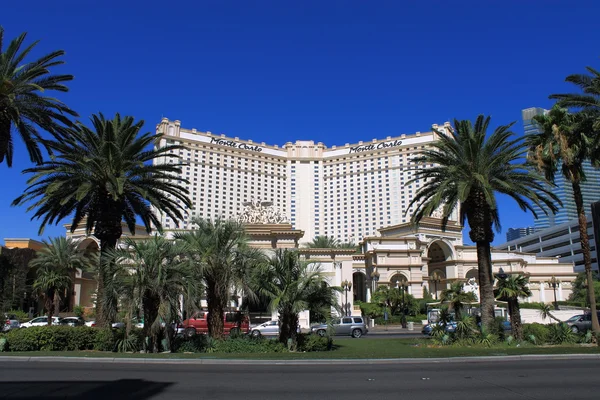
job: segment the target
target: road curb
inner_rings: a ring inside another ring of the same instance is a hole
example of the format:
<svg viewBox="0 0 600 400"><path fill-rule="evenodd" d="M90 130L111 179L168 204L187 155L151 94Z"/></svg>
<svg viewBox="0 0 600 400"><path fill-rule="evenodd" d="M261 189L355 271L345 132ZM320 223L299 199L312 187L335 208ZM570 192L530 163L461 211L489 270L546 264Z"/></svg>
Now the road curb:
<svg viewBox="0 0 600 400"><path fill-rule="evenodd" d="M529 355L462 357L438 358L404 358L382 359L321 359L299 360L258 360L224 359L209 358L205 359L162 359L154 358L84 357L24 356L0 356L0 362L49 362L82 363L129 364L147 364L152 365L169 364L192 365L352 365L387 364L429 364L452 363L472 363L496 361L500 362L519 361L553 360L586 359L600 359L600 354L553 354L549 355Z"/></svg>

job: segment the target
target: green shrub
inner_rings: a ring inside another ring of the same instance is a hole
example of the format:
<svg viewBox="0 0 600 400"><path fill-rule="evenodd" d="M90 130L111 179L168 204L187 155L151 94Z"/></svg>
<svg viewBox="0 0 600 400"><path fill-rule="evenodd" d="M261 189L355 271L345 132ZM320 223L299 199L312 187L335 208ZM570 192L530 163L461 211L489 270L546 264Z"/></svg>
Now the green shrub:
<svg viewBox="0 0 600 400"><path fill-rule="evenodd" d="M10 351L63 351L86 350L94 348L96 343L98 330L89 327L47 326L41 327L33 327L24 329L12 330L7 334L8 347Z"/></svg>
<svg viewBox="0 0 600 400"><path fill-rule="evenodd" d="M220 353L259 353L282 352L287 351L287 348L276 340L260 338L228 338L224 340L215 341L214 351Z"/></svg>
<svg viewBox="0 0 600 400"><path fill-rule="evenodd" d="M69 342L69 346L68 350L90 350L94 349L96 340L96 335L98 330L95 328L84 326L79 327L71 328L71 337Z"/></svg>
<svg viewBox="0 0 600 400"><path fill-rule="evenodd" d="M77 305L73 307L73 313L78 317L83 318L85 313L85 309L83 306Z"/></svg>
<svg viewBox="0 0 600 400"><path fill-rule="evenodd" d="M548 326L543 324L535 323L529 324L523 324L523 333L525 338L534 344L542 344L548 341L550 331Z"/></svg>
<svg viewBox="0 0 600 400"><path fill-rule="evenodd" d="M331 337L322 337L318 335L312 334L302 334L298 336L298 342L297 351L304 352L331 351L333 347L333 341Z"/></svg>
<svg viewBox="0 0 600 400"><path fill-rule="evenodd" d="M490 327L488 333L491 334L495 335L500 341L504 341L506 337L506 332L504 329L504 323L505 319L502 317L496 317Z"/></svg>
<svg viewBox="0 0 600 400"><path fill-rule="evenodd" d="M113 330L109 328L96 329L96 334L94 346L94 350L105 351L116 351L116 344L117 340L122 339L124 335L118 335L120 334L119 330Z"/></svg>
<svg viewBox="0 0 600 400"><path fill-rule="evenodd" d="M550 343L555 344L560 344L575 343L577 340L577 335L573 333L571 329L567 324L563 323L557 324L551 324L549 328L549 338Z"/></svg>
<svg viewBox="0 0 600 400"><path fill-rule="evenodd" d="M176 337L173 344L174 351L180 353L212 353L214 350L214 345L215 341L207 335L196 335L190 338L180 337Z"/></svg>
<svg viewBox="0 0 600 400"><path fill-rule="evenodd" d="M519 302L519 307L522 309L540 309L540 306L544 305L546 303L536 302Z"/></svg>
<svg viewBox="0 0 600 400"><path fill-rule="evenodd" d="M360 307L362 315L364 315L368 317L373 319L382 317L383 315L383 307L380 305L376 303L369 303L357 301L356 304Z"/></svg>
<svg viewBox="0 0 600 400"><path fill-rule="evenodd" d="M14 315L19 321L20 322L26 322L30 320L32 318L29 318L29 314L21 310L11 310L6 313L9 315Z"/></svg>

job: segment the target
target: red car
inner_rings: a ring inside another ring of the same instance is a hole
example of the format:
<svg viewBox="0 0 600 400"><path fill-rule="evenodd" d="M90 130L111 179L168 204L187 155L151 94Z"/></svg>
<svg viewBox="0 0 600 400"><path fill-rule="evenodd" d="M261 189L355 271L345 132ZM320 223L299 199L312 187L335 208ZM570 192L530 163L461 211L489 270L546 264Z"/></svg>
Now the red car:
<svg viewBox="0 0 600 400"><path fill-rule="evenodd" d="M250 325L248 317L239 312L226 312L224 315L224 334L239 333L248 334ZM208 334L208 324L207 322L208 312L200 311L193 314L192 317L183 321L184 335L187 337L191 337L197 334Z"/></svg>

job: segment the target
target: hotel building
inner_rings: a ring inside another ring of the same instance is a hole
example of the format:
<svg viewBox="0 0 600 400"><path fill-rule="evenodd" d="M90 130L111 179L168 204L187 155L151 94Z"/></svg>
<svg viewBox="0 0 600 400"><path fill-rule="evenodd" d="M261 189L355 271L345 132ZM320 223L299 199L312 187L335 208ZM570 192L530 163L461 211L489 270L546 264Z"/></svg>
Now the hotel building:
<svg viewBox="0 0 600 400"><path fill-rule="evenodd" d="M308 141L287 142L282 147L232 137L182 128L180 121L171 121L165 118L157 126L157 133L164 135L158 146L179 144L183 148L175 152L183 163L182 176L188 180L192 208L187 211L185 220L178 227L165 215L161 215L161 221L166 230L187 229L193 217L234 219L239 217L246 203L256 200L272 204L296 230L303 231L302 242L308 242L320 235L334 237L340 241L357 243L364 237L375 236L380 228L409 222L413 210L407 207L423 182L408 184L417 169L427 167L413 162L417 155L437 138L433 130L444 131L451 126L447 123L442 126L432 125L432 131L329 147L320 142ZM178 162L168 156L155 162Z"/></svg>

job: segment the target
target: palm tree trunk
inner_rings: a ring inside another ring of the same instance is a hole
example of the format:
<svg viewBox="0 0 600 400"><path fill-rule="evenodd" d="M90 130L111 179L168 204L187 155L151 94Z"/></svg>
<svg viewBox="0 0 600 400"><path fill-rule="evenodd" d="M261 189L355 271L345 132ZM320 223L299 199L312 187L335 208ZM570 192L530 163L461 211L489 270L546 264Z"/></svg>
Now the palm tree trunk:
<svg viewBox="0 0 600 400"><path fill-rule="evenodd" d="M102 216L95 226L94 234L100 241L100 256L98 272L98 282L96 304L96 324L100 327L110 327L117 314L118 300L112 296L107 297L105 291L105 281L107 278L107 271L112 269L106 262L109 251L114 250L122 233L120 206L110 198L104 199L105 207L100 212Z"/></svg>
<svg viewBox="0 0 600 400"><path fill-rule="evenodd" d="M50 326L52 325L53 310L53 306L54 292L50 291L46 293L45 300L45 306L47 310L47 319L48 317L47 325Z"/></svg>
<svg viewBox="0 0 600 400"><path fill-rule="evenodd" d="M517 298L508 299L508 310L510 318L511 324L511 328L513 337L518 341L523 341L522 321L521 323L520 309Z"/></svg>
<svg viewBox="0 0 600 400"><path fill-rule="evenodd" d="M219 294L218 286L217 282L211 279L207 279L207 305L208 315L207 320L209 336L216 339L220 339L223 337L224 311L224 307L221 300L222 297Z"/></svg>
<svg viewBox="0 0 600 400"><path fill-rule="evenodd" d="M589 240L587 229L587 220L585 212L580 184L578 180L572 179L572 186L578 217L580 238L580 242L584 261L586 276L588 284L587 287L591 313L592 323L592 329L596 337L600 339L600 325L598 319L596 308L596 302L594 290L590 251ZM598 344L600 347L600 340L598 340Z"/></svg>
<svg viewBox="0 0 600 400"><path fill-rule="evenodd" d="M60 310L60 294L59 290L55 290L54 295L54 314L57 316L59 316Z"/></svg>
<svg viewBox="0 0 600 400"><path fill-rule="evenodd" d="M146 350L154 353L158 352L159 343L157 330L151 328L155 324L158 317L158 312L160 301L158 297L152 293L146 292L142 300L144 317L144 337L150 339Z"/></svg>
<svg viewBox="0 0 600 400"><path fill-rule="evenodd" d="M493 214L482 191L478 191L462 206L466 207L467 217L470 228L469 237L476 245L477 251L478 271L480 294L481 313L482 327L489 331L495 318L494 309L494 305L495 299L493 291L493 283L491 253L490 243L494 241L493 223L492 218Z"/></svg>
<svg viewBox="0 0 600 400"><path fill-rule="evenodd" d="M480 291L481 314L482 326L489 330L492 325L495 318L494 307L495 300L493 290L492 263L491 264L490 242L484 241L476 242L478 262L478 271Z"/></svg>
<svg viewBox="0 0 600 400"><path fill-rule="evenodd" d="M294 345L297 341L297 337L298 315L289 308L285 307L280 310L280 316L279 320L280 324L280 328L279 341L284 344L287 345L289 339L291 339Z"/></svg>

